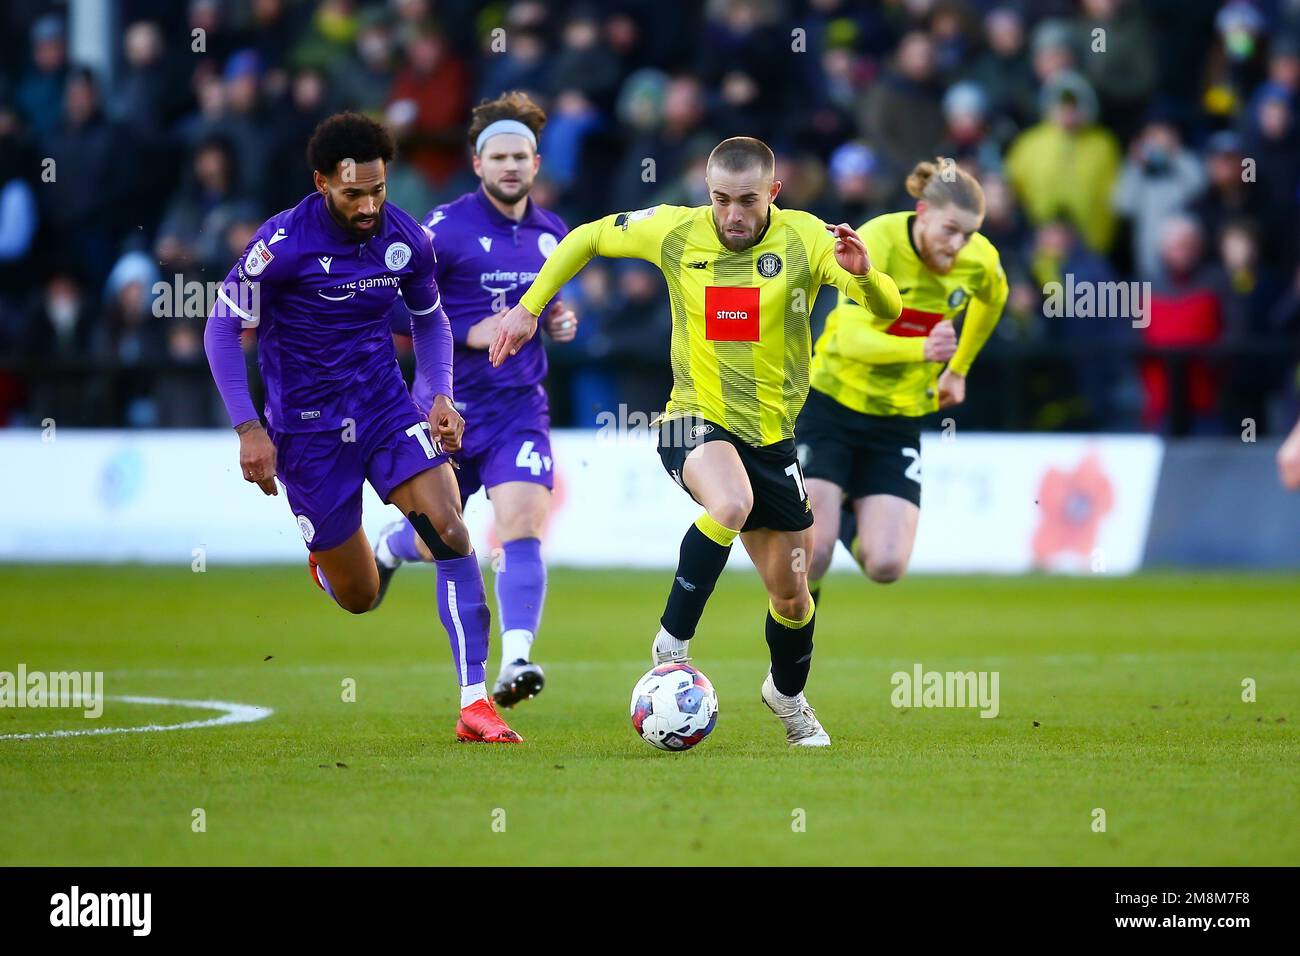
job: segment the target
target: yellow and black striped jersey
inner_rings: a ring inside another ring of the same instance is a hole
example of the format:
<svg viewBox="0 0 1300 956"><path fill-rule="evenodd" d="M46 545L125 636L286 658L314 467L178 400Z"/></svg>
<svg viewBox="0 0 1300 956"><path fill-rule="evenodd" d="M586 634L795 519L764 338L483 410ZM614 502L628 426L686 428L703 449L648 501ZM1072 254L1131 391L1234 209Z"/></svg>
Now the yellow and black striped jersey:
<svg viewBox="0 0 1300 956"><path fill-rule="evenodd" d="M835 240L818 218L806 212L771 207L768 225L757 244L739 253L728 250L719 240L710 206L684 207L662 205L632 212L617 213L575 228L558 245L520 302L538 316L555 293L595 255L643 259L659 267L667 281L672 315L670 357L674 384L664 417L700 416L723 426L756 447L792 438L794 422L807 397L811 356L809 316L821 285L831 285L880 314L897 316L901 305L895 284L884 271L873 267L866 276L853 276L834 259Z"/></svg>
<svg viewBox="0 0 1300 956"><path fill-rule="evenodd" d="M937 381L943 364L923 360L924 338L941 319L955 320L964 314L957 351L947 365L964 376L998 321L1009 292L997 249L977 231L958 255L951 270L943 276L930 270L918 255L910 235L914 212L904 211L875 217L859 229L873 267L891 276L899 289L903 307L900 315L880 314L841 296L817 342L812 365L811 386L849 408L866 414L918 416L938 410Z"/></svg>

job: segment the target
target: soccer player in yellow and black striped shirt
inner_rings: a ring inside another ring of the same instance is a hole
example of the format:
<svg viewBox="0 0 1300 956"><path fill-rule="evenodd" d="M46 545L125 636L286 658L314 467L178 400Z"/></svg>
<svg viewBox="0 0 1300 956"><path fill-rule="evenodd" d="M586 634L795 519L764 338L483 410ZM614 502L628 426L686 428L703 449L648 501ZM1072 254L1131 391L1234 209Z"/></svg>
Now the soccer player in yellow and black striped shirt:
<svg viewBox="0 0 1300 956"><path fill-rule="evenodd" d="M917 201L915 210L881 215L860 228L872 263L895 279L902 298L901 315L880 314L841 297L814 349L810 395L797 424L799 450L815 517L813 554L809 570L814 596L831 561L837 537L845 542L870 579L884 584L899 579L908 565L920 514L920 416L963 402L967 372L1000 317L1009 290L996 248L978 232L984 216L984 196L978 181L947 159L919 163L908 177L907 190ZM953 323L963 316L960 342Z"/></svg>
<svg viewBox="0 0 1300 956"><path fill-rule="evenodd" d="M872 264L858 235L847 225L829 226L805 212L777 208L773 153L762 141L739 136L716 146L706 169L711 205L694 208L663 206L614 215L576 228L559 244L528 291L504 319L489 355L497 365L535 333L538 315L561 286L595 255L641 258L658 266L667 280L673 314L670 353L674 385L660 428L659 455L670 474L705 510L683 537L677 571L651 654L658 665L687 659L688 644L738 534L764 582L770 598L765 630L773 664L761 692L764 700L783 722L790 745L827 746L830 741L803 694L811 661L814 611L805 568L812 514L793 440L794 423L807 396L811 356L810 313L820 286L831 285L876 314L898 316L901 304L895 283Z"/></svg>

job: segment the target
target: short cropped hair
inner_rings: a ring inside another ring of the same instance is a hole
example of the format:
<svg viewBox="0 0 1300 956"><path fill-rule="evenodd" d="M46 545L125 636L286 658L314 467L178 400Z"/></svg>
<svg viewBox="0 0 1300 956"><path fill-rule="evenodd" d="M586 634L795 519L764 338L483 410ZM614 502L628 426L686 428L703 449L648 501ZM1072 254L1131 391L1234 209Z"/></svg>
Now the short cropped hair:
<svg viewBox="0 0 1300 956"><path fill-rule="evenodd" d="M358 164L381 160L387 165L395 156L395 146L391 135L384 126L367 116L354 112L344 112L329 116L317 126L308 143L306 155L309 166L324 175L333 175L342 161L351 160Z"/></svg>
<svg viewBox="0 0 1300 956"><path fill-rule="evenodd" d="M762 141L756 138L740 136L724 140L711 151L705 170L718 169L734 173L758 167L762 178L771 179L775 172L775 159L772 150Z"/></svg>

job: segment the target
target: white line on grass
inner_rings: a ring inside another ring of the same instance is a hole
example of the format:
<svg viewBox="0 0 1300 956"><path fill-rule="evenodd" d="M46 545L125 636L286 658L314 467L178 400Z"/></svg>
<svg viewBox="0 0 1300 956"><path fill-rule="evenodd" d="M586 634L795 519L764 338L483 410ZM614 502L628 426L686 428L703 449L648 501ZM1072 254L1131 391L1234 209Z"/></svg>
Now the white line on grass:
<svg viewBox="0 0 1300 956"><path fill-rule="evenodd" d="M133 733L193 729L254 722L265 718L274 713L272 709L258 706L218 701L202 701L136 696L111 696L104 699L137 704L170 706L223 711L219 716L201 720L194 720L173 724L154 724L132 727L115 727L75 730L64 730L0 735L0 740L13 739L28 739Z"/></svg>

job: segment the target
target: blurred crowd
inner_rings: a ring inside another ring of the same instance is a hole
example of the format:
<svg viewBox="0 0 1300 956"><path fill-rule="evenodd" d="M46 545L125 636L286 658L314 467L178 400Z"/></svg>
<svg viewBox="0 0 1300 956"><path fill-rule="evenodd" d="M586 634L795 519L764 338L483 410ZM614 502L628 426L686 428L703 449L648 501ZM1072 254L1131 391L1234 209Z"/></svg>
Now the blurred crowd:
<svg viewBox="0 0 1300 956"><path fill-rule="evenodd" d="M382 118L397 134L400 160L389 171L389 199L416 216L474 186L464 132L472 104L510 89L529 90L549 111L535 198L573 223L657 203L704 204L704 157L722 136L755 134L773 145L784 190L777 203L855 225L908 204L901 182L916 160L951 155L985 183L987 235L999 249L1013 289L1004 320L972 372L969 400L958 419L980 428L1145 430L1205 434L1238 432L1249 417L1263 434L1295 419L1300 322L1300 0L751 0L556 2L533 0L118 0L112 65L94 71L71 59L67 3L6 0L0 26L0 422L172 427L223 423L202 351L202 307L184 308L181 282L219 282L264 218L299 201L311 188L303 153L310 130L329 112L354 108ZM551 349L555 424L592 425L601 409L658 409L667 395L668 298L659 275L642 263L600 261L584 271L568 294L584 319L577 342ZM1149 282L1146 317L1044 314L1045 290L1066 283ZM171 305L158 309L160 281ZM822 294L817 321L833 303Z"/></svg>

